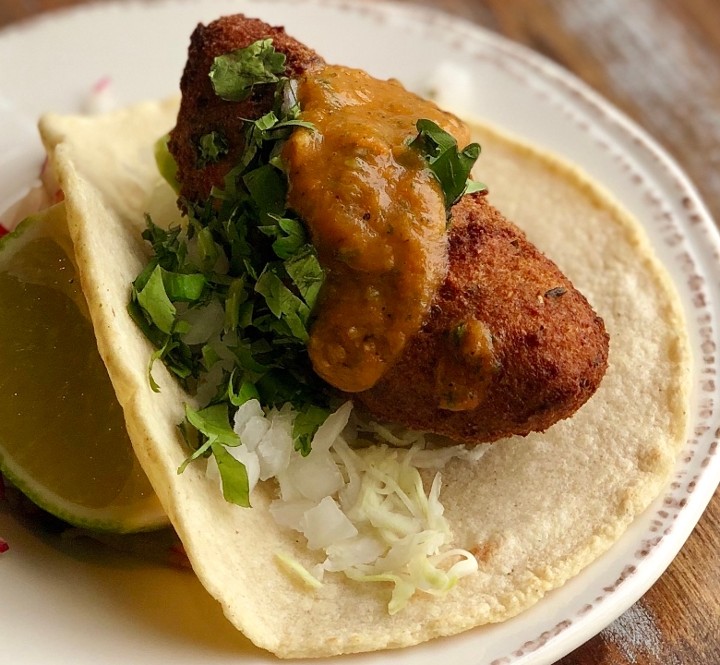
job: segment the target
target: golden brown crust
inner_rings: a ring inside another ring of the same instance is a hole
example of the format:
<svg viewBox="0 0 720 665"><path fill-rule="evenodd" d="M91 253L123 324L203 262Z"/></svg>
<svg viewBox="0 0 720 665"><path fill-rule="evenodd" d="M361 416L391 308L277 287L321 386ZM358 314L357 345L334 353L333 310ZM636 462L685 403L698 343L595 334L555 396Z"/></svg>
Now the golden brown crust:
<svg viewBox="0 0 720 665"><path fill-rule="evenodd" d="M545 430L559 420L571 416L595 391L607 368L608 337L602 321L559 269L526 239L525 235L480 196L467 196L454 208L449 239L449 273L434 302L430 319L407 346L402 357L373 388L354 397L375 417L469 442L491 441L511 435ZM458 324L473 318L485 324L490 331L495 365L489 378L478 372L478 383L489 381L482 391L483 400L473 410L453 411L438 407L436 369L441 358L458 354L453 332Z"/></svg>
<svg viewBox="0 0 720 665"><path fill-rule="evenodd" d="M315 52L286 34L284 28L271 26L261 21L238 14L219 19L205 26L200 23L192 33L187 63L180 83L182 98L176 127L171 133L169 147L178 165L178 179L181 184L181 195L191 201L206 200L213 186L223 186L223 177L237 162L244 146L243 119L257 119L272 109L273 93L270 85L256 88L250 98L241 102L222 101L215 93L208 74L215 57L247 46L260 39L271 38L275 49L286 54L287 75L294 79L308 69L321 65L324 61ZM201 136L213 131L220 131L228 141L230 149L225 159L201 168L197 147Z"/></svg>
<svg viewBox="0 0 720 665"><path fill-rule="evenodd" d="M409 342L401 358L372 389L350 396L374 417L472 443L496 440L507 436L545 430L559 420L571 416L595 391L607 367L608 337L602 321L564 275L526 239L522 232L479 196L466 196L453 210L449 242L449 272L434 301L429 320ZM177 124L171 135L170 148L178 164L181 195L190 200L206 200L213 185L221 185L224 174L234 165L243 149L242 118L258 118L272 108L272 96L261 89L244 102L226 102L216 97L207 74L215 57L270 36L276 49L286 54L288 74L293 78L324 63L321 57L277 28L237 14L197 28L192 35L188 62L181 83L183 97ZM462 369L458 363L457 328L470 320L488 332L491 354ZM200 136L211 131L221 131L229 140L230 152L224 160L200 169L196 147ZM446 390L456 377L459 384L471 384L471 399L458 402L459 411L447 408Z"/></svg>

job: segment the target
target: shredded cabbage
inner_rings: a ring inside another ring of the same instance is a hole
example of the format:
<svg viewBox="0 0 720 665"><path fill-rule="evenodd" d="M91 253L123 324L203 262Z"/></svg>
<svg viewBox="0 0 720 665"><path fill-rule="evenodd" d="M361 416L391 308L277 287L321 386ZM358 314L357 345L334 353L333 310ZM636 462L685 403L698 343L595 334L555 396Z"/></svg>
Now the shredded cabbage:
<svg viewBox="0 0 720 665"><path fill-rule="evenodd" d="M284 553L278 552L275 555L277 559L284 567L287 571L293 574L301 581L309 587L315 589L322 586L322 582L311 574L302 564L292 557Z"/></svg>
<svg viewBox="0 0 720 665"><path fill-rule="evenodd" d="M293 449L292 428L295 413L289 406L264 412L257 400L249 400L238 409L233 423L242 445L227 447L228 452L245 463L251 484L274 477L278 483L279 497L270 504L270 513L278 525L303 533L309 549L323 551L324 559L310 571L286 554L275 555L284 568L314 588L320 585L325 573L341 573L358 582L393 584L388 610L391 615L402 610L417 591L439 596L451 590L461 578L475 573L479 567L475 558L468 550L452 547L452 534L441 501L441 473L437 471L426 493L419 468L440 469L454 457L472 461L484 454L486 447L445 446L433 449L430 436L361 420L351 413L352 405L348 401L330 415L314 436L311 454L305 457ZM207 477L219 487L218 472L209 459Z"/></svg>

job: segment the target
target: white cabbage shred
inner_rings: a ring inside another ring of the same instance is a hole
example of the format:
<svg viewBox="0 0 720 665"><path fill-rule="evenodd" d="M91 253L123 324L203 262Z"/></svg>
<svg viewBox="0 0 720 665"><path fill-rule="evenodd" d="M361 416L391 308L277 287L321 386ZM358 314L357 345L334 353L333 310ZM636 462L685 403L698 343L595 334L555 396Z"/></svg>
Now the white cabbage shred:
<svg viewBox="0 0 720 665"><path fill-rule="evenodd" d="M361 421L352 414L352 404L348 401L330 415L313 438L311 453L305 457L293 449L292 426L296 414L289 405L265 412L256 399L241 405L235 416L234 429L243 444L226 450L247 467L251 491L257 482L276 478L280 496L270 504L270 513L279 525L303 533L309 549L318 551L323 560L310 571L286 554L277 552L277 559L285 570L303 580L308 587L319 587L325 573L343 573L351 579L363 582L391 582L394 588L387 609L392 614L400 611L417 591L438 595L447 593L461 578L477 571L477 560L468 550L451 548L452 536L440 499L441 475L437 470L427 494L418 468L441 469L453 456L476 461L486 451L485 445L469 449L460 445L430 448L423 433ZM220 476L213 458L209 457L207 476L220 487Z"/></svg>

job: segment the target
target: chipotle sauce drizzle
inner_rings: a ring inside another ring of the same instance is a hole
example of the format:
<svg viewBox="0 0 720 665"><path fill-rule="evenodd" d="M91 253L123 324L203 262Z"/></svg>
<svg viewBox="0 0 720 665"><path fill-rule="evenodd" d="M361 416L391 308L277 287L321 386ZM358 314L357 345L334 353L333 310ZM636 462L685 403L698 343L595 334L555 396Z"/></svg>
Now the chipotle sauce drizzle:
<svg viewBox="0 0 720 665"><path fill-rule="evenodd" d="M361 70L330 65L299 80L298 93L303 119L312 123L317 130L296 129L282 149L290 183L289 204L306 223L326 276L307 348L316 373L329 383L348 393L370 389L399 356L407 340L420 329L447 268L446 215L442 190L418 152L406 145L417 134L416 123L419 118L430 118L464 145L468 139L467 130L457 119L404 89L397 81L376 80Z"/></svg>

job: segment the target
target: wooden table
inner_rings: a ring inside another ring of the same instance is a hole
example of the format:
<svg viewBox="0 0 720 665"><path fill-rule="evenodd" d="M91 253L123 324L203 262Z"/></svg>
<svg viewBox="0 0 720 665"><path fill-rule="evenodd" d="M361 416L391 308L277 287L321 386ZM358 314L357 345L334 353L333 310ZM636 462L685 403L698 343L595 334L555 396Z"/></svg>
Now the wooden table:
<svg viewBox="0 0 720 665"><path fill-rule="evenodd" d="M569 69L642 125L670 151L696 184L716 219L720 221L720 2L716 0L481 0L399 0L441 8L529 46ZM557 665L715 665L720 663L720 497L718 493L682 551L667 571L639 602L599 635L560 661ZM46 11L79 4L86 0L1 0L0 5L0 26Z"/></svg>

